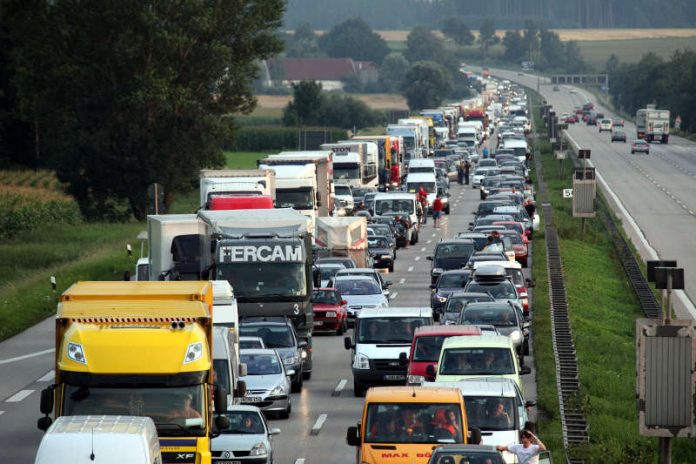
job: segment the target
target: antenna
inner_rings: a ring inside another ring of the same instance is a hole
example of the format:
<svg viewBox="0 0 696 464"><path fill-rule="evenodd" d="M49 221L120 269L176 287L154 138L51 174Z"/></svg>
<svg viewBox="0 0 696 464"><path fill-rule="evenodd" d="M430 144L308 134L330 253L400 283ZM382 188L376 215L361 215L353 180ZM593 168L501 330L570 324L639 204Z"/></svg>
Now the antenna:
<svg viewBox="0 0 696 464"><path fill-rule="evenodd" d="M91 433L92 431L91 440L91 449L90 460L93 461L95 460L94 445L94 429L92 426Z"/></svg>

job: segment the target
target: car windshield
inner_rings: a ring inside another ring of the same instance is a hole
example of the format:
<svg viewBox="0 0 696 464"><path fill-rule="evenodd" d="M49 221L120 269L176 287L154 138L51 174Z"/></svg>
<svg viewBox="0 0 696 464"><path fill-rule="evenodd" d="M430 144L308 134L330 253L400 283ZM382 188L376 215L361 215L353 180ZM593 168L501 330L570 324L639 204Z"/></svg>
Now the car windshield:
<svg viewBox="0 0 696 464"><path fill-rule="evenodd" d="M450 464L454 463L471 464L477 463L488 464L504 464L504 461L499 451L452 451L448 450L446 451L439 451L433 456L429 462L429 464Z"/></svg>
<svg viewBox="0 0 696 464"><path fill-rule="evenodd" d="M408 214L414 214L414 200L408 199L375 199L375 214L378 215L395 212L404 212Z"/></svg>
<svg viewBox="0 0 696 464"><path fill-rule="evenodd" d="M523 273L521 269L509 268L511 269L506 269L506 273L511 279L513 283L516 287L521 287L525 286L525 279Z"/></svg>
<svg viewBox="0 0 696 464"><path fill-rule="evenodd" d="M267 348L287 348L295 346L295 341L290 327L283 325L243 325L239 327L241 336L253 336L261 338Z"/></svg>
<svg viewBox="0 0 696 464"><path fill-rule="evenodd" d="M358 320L356 336L359 343L401 343L410 344L413 339L413 335L417 327L423 326L425 322L422 318L416 317L387 317L383 318L362 318Z"/></svg>
<svg viewBox="0 0 696 464"><path fill-rule="evenodd" d="M476 427L483 431L492 431L515 430L517 425L515 420L516 414L515 399L510 397L476 396L465 395L466 410L469 428Z"/></svg>
<svg viewBox="0 0 696 464"><path fill-rule="evenodd" d="M296 189L287 190L281 189L276 189L276 207L281 208L292 208L298 210L314 209L314 202L311 188L302 189L298 188Z"/></svg>
<svg viewBox="0 0 696 464"><path fill-rule="evenodd" d="M473 243L455 243L451 244L439 244L436 249L435 254L435 258L439 260L442 259L451 259L455 258L468 259L474 251Z"/></svg>
<svg viewBox="0 0 696 464"><path fill-rule="evenodd" d="M446 444L463 443L461 408L458 404L409 403L369 403L364 431L364 440L368 443L419 443Z"/></svg>
<svg viewBox="0 0 696 464"><path fill-rule="evenodd" d="M228 411L222 414L229 419L229 425L227 428L219 429L221 434L264 434L265 432L263 421L258 412L252 411Z"/></svg>
<svg viewBox="0 0 696 464"><path fill-rule="evenodd" d="M334 189L336 195L347 196L352 195L351 187L347 186L341 185L336 185L335 184Z"/></svg>
<svg viewBox="0 0 696 464"><path fill-rule="evenodd" d="M381 294L381 290L374 280L362 279L340 279L335 284L336 289L343 295L368 295Z"/></svg>
<svg viewBox="0 0 696 464"><path fill-rule="evenodd" d="M444 274L441 276L437 283L438 288L463 288L469 277L469 274L459 272L461 273Z"/></svg>
<svg viewBox="0 0 696 464"><path fill-rule="evenodd" d="M376 238L372 239L372 238L368 240L368 247L371 248L388 248L389 244L386 238Z"/></svg>
<svg viewBox="0 0 696 464"><path fill-rule="evenodd" d="M205 433L206 421L205 391L202 385L175 387L95 387L66 385L62 408L63 415L110 415L143 416L151 417L155 423L159 436L180 436L193 435L200 436Z"/></svg>
<svg viewBox="0 0 696 464"><path fill-rule="evenodd" d="M338 292L334 290L318 290L314 292L312 298L312 303L319 304L336 305L340 304L341 300L340 296Z"/></svg>
<svg viewBox="0 0 696 464"><path fill-rule="evenodd" d="M514 286L510 281L506 280L502 282L490 283L477 281L473 281L468 284L465 291L479 293L488 293L496 299L517 299L517 294Z"/></svg>
<svg viewBox="0 0 696 464"><path fill-rule="evenodd" d="M493 325L497 327L511 327L518 326L513 307L507 307L505 308L465 308L461 315L460 323L477 325L482 324L489 325Z"/></svg>
<svg viewBox="0 0 696 464"><path fill-rule="evenodd" d="M282 371L282 366L277 355L271 354L258 354L240 353L240 362L246 364L247 368L247 375L265 375L280 374Z"/></svg>
<svg viewBox="0 0 696 464"><path fill-rule="evenodd" d="M493 301L494 299L487 295L485 296L477 296L455 297L450 297L447 303L446 312L453 313L460 313L466 304L472 302L480 302Z"/></svg>
<svg viewBox="0 0 696 464"><path fill-rule="evenodd" d="M375 225L370 225L368 229L372 229L375 233L375 235L385 235L387 236L392 235L392 232L388 225L383 225L373 224Z"/></svg>
<svg viewBox="0 0 696 464"><path fill-rule="evenodd" d="M441 348L446 336L420 336L415 339L413 361L428 362L437 362L439 358Z"/></svg>
<svg viewBox="0 0 696 464"><path fill-rule="evenodd" d="M436 193L436 184L433 182L412 182L407 184L407 191L412 193L416 193L420 188L421 184L423 186L427 193Z"/></svg>
<svg viewBox="0 0 696 464"><path fill-rule="evenodd" d="M439 373L443 375L502 375L515 374L515 368L512 356L512 350L505 348L451 348L445 350L443 354Z"/></svg>
<svg viewBox="0 0 696 464"><path fill-rule="evenodd" d="M256 349L263 348L263 344L262 344L261 340L240 339L239 346L240 349Z"/></svg>
<svg viewBox="0 0 696 464"><path fill-rule="evenodd" d="M304 263L284 262L237 262L233 263L218 263L216 276L217 280L227 280L233 286L236 298L248 298L290 296L307 296L307 287L304 270Z"/></svg>

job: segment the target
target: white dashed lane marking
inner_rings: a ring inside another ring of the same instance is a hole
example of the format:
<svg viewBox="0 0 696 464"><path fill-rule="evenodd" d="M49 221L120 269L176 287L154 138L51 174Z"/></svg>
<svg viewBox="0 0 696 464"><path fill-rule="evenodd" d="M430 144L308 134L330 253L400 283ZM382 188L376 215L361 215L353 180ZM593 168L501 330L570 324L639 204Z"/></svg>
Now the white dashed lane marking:
<svg viewBox="0 0 696 464"><path fill-rule="evenodd" d="M54 370L51 370L48 372L43 376L36 381L38 382L45 382L52 381L54 378Z"/></svg>
<svg viewBox="0 0 696 464"><path fill-rule="evenodd" d="M327 418L327 414L321 414L317 419L311 430L310 435L318 435L325 422Z"/></svg>
<svg viewBox="0 0 696 464"><path fill-rule="evenodd" d="M10 403L14 403L19 402L26 398L34 392L34 390L20 390L20 391L5 400L5 402Z"/></svg>

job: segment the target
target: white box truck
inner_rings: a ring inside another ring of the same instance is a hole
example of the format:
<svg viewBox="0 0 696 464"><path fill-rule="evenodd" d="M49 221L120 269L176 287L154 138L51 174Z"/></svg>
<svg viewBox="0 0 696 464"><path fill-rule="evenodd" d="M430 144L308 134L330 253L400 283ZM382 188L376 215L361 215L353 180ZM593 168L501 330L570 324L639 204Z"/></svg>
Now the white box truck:
<svg viewBox="0 0 696 464"><path fill-rule="evenodd" d="M199 280L200 271L199 267L200 255L199 237L201 232L202 225L195 214L171 214L167 215L149 215L147 219L148 225L149 281L164 280Z"/></svg>
<svg viewBox="0 0 696 464"><path fill-rule="evenodd" d="M352 141L345 141L340 143L322 144L321 150L331 150L334 154L334 182L337 184L347 185L351 187L376 187L378 182L377 176L378 148L376 144L372 142Z"/></svg>
<svg viewBox="0 0 696 464"><path fill-rule="evenodd" d="M330 217L326 218L319 218L317 222L316 241L316 245L323 248L326 248L331 256L346 256L352 258L359 268L371 267L368 258L367 225L367 221L365 217Z"/></svg>
<svg viewBox="0 0 696 464"><path fill-rule="evenodd" d="M639 109L636 114L636 120L637 138L642 139L649 143L655 141L659 141L663 144L667 144L669 139L670 123L670 110L658 110L655 105L651 104L644 109Z"/></svg>

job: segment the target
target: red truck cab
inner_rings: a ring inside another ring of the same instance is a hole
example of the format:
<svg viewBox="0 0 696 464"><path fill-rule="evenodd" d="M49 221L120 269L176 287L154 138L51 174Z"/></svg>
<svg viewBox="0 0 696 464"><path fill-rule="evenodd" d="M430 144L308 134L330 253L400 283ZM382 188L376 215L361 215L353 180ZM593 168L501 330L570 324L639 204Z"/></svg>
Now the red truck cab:
<svg viewBox="0 0 696 464"><path fill-rule="evenodd" d="M271 209L274 207L272 197L267 195L236 195L223 194L219 195L213 195L208 202L206 209L213 210L237 210L260 209Z"/></svg>
<svg viewBox="0 0 696 464"><path fill-rule="evenodd" d="M407 374L408 384L420 384L424 381L434 381L434 378L426 374L427 367L430 365L436 366L438 362L442 345L445 339L454 336L464 336L483 335L480 327L473 325L435 325L431 326L421 326L416 329L414 335L409 356L409 362Z"/></svg>

